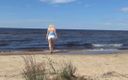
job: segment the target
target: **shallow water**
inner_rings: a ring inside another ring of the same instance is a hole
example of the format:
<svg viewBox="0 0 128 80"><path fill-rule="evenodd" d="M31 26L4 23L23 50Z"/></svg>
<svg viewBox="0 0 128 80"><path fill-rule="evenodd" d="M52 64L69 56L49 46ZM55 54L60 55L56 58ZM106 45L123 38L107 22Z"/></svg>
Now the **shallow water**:
<svg viewBox="0 0 128 80"><path fill-rule="evenodd" d="M57 40L56 45L56 49L89 49L93 50L98 49L114 49L118 50L123 49L128 49L128 35L127 37L128 31L118 31L100 30L59 30L61 29L57 30L58 36L59 39ZM44 29L7 29L1 28L0 31L0 51L4 51L21 50L43 50L48 49L48 44L46 38L45 40L46 31L48 30Z"/></svg>

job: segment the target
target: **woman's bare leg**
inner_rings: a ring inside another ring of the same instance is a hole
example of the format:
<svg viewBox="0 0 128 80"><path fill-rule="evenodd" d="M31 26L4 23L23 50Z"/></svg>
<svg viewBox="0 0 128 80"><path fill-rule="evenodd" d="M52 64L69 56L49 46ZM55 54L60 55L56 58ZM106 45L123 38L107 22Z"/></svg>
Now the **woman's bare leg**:
<svg viewBox="0 0 128 80"><path fill-rule="evenodd" d="M49 43L49 47L50 53L52 53L54 48L54 44L55 44L53 39L49 39L48 41Z"/></svg>
<svg viewBox="0 0 128 80"><path fill-rule="evenodd" d="M52 47L54 51L55 45L55 40L53 38L52 43Z"/></svg>

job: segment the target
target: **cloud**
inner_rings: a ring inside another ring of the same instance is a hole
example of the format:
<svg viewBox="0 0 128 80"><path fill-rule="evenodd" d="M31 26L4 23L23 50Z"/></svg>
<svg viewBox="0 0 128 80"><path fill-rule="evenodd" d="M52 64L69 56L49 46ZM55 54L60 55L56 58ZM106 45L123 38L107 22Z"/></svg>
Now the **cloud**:
<svg viewBox="0 0 128 80"><path fill-rule="evenodd" d="M75 1L77 0L39 0L42 2L50 3L55 4L59 4L70 3Z"/></svg>
<svg viewBox="0 0 128 80"><path fill-rule="evenodd" d="M124 7L120 9L122 12L128 13L128 7Z"/></svg>

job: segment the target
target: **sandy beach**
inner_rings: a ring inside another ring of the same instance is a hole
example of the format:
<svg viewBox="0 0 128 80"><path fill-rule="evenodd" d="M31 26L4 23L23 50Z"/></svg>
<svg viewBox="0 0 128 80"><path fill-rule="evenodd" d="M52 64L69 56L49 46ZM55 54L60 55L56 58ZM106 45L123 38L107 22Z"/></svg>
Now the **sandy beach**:
<svg viewBox="0 0 128 80"><path fill-rule="evenodd" d="M46 60L46 58L50 58L51 59L55 62L60 64L66 62L71 62L77 69L76 74L81 75L89 76L95 80L128 80L128 51L123 51L118 53L108 54L81 54L61 54L61 52L55 53L57 54L52 54L52 55L46 52L43 55L41 51L29 52L31 51L18 51L16 52L1 52L0 59L0 80L24 80L21 74L24 67L23 55L24 56L34 56L37 61L39 63ZM65 52L62 53L66 53L66 50ZM7 55L2 55L5 54Z"/></svg>

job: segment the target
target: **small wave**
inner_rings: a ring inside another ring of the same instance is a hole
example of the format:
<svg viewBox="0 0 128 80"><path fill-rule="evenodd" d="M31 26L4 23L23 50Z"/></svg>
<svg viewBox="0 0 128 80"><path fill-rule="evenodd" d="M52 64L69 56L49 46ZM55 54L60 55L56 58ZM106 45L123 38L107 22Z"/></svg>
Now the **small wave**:
<svg viewBox="0 0 128 80"><path fill-rule="evenodd" d="M93 47L98 48L120 48L124 45L122 44L93 44L92 43Z"/></svg>
<svg viewBox="0 0 128 80"><path fill-rule="evenodd" d="M88 49L92 49L93 47L91 43L87 43L75 42L68 42L64 44L59 44L56 46L62 46L64 48L81 48Z"/></svg>
<svg viewBox="0 0 128 80"><path fill-rule="evenodd" d="M123 47L123 44L100 44L86 43L82 43L84 44L71 42L69 44L69 42L65 44L60 45L62 46L72 48L70 47L75 48L75 47L80 48L93 49L118 49Z"/></svg>

